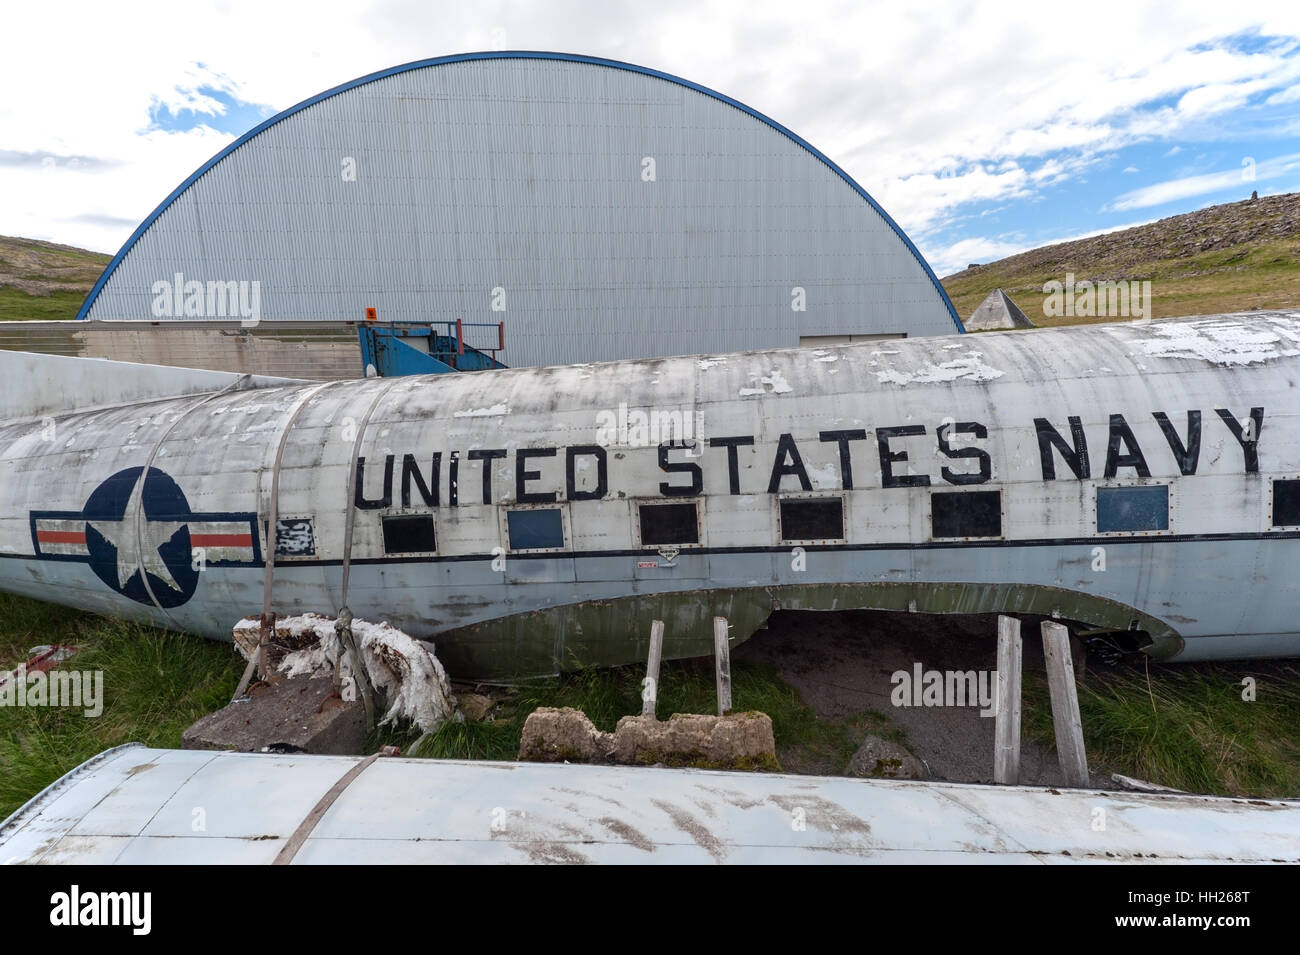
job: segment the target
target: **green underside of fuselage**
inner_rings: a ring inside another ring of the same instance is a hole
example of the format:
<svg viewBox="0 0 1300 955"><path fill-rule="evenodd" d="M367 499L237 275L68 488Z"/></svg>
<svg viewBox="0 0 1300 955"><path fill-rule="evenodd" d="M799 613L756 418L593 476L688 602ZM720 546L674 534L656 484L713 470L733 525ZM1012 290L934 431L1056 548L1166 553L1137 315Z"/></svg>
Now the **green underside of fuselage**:
<svg viewBox="0 0 1300 955"><path fill-rule="evenodd" d="M517 682L590 666L607 667L646 662L652 620L664 620L663 659L680 659L713 654L714 616L726 617L733 647L749 638L775 610L878 610L949 614L1005 613L1048 616L1102 630L1144 633L1151 641L1145 652L1156 659L1169 659L1181 651L1184 639L1164 622L1118 602L1088 594L1043 586L1004 584L878 583L793 585L641 595L558 606L446 631L435 639L439 657L453 678L491 682Z"/></svg>

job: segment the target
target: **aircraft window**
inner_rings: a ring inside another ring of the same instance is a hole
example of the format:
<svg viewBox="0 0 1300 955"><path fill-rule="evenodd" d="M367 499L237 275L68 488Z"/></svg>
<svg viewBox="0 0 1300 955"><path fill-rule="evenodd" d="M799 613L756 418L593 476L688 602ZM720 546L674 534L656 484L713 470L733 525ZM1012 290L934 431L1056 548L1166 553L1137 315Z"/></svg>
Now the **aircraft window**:
<svg viewBox="0 0 1300 955"><path fill-rule="evenodd" d="M564 546L564 536L562 514L559 508L513 510L506 512L510 547L515 550L559 548Z"/></svg>
<svg viewBox="0 0 1300 955"><path fill-rule="evenodd" d="M1150 485L1148 486L1098 487L1097 492L1097 532L1134 532L1167 530L1169 525L1168 516L1168 485Z"/></svg>
<svg viewBox="0 0 1300 955"><path fill-rule="evenodd" d="M436 552L436 540L433 515L428 514L383 517L382 523L385 554Z"/></svg>
<svg viewBox="0 0 1300 955"><path fill-rule="evenodd" d="M311 519L277 519L275 557L302 557L315 555L313 527Z"/></svg>
<svg viewBox="0 0 1300 955"><path fill-rule="evenodd" d="M838 539L844 538L843 502L840 497L819 499L790 499L780 501L780 517L781 537L783 541Z"/></svg>
<svg viewBox="0 0 1300 955"><path fill-rule="evenodd" d="M933 492L930 498L932 517L932 537L939 538L1000 537L1002 532L1001 491L980 491L976 492Z"/></svg>
<svg viewBox="0 0 1300 955"><path fill-rule="evenodd" d="M699 535L696 502L665 504L642 504L639 508L641 539L642 545L694 544L699 542Z"/></svg>
<svg viewBox="0 0 1300 955"><path fill-rule="evenodd" d="M1272 481L1273 499L1272 526L1291 526L1300 525L1300 480L1292 479L1278 480Z"/></svg>

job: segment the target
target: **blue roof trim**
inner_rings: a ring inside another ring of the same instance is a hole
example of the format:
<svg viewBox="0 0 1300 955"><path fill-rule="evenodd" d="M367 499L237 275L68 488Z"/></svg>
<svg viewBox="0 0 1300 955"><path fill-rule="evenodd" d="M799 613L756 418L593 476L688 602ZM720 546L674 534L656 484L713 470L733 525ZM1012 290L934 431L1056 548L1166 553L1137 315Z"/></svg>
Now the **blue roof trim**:
<svg viewBox="0 0 1300 955"><path fill-rule="evenodd" d="M177 197L224 158L269 127L321 101L360 86L401 73L431 67L478 60L511 59L555 60L607 67L647 75L686 87L734 107L773 128L812 154L842 179L872 207L904 243L930 279L960 334L966 331L952 303L932 269L910 239L892 218L845 170L794 132L767 116L728 96L675 75L625 62L584 55L537 51L494 51L452 55L415 61L372 73L334 87L301 102L271 117L237 139L201 166L164 199L131 235L97 280L76 316L78 320L85 319L103 287L131 248Z"/></svg>

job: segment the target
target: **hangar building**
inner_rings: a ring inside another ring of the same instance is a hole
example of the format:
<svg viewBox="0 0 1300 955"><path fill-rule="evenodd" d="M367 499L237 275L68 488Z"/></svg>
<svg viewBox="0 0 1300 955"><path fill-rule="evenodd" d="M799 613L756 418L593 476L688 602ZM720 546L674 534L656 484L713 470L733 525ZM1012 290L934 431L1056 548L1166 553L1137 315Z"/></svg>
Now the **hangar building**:
<svg viewBox="0 0 1300 955"><path fill-rule="evenodd" d="M655 70L591 57L541 52L498 52L436 58L397 66L330 89L265 121L215 156L167 196L126 242L89 295L77 318L98 322L175 320L189 323L256 317L260 336L284 324L329 323L360 320L374 306L381 321L505 323L507 365L518 366L779 347L862 338L937 335L963 329L933 271L893 220L843 169L787 128L722 94Z"/></svg>

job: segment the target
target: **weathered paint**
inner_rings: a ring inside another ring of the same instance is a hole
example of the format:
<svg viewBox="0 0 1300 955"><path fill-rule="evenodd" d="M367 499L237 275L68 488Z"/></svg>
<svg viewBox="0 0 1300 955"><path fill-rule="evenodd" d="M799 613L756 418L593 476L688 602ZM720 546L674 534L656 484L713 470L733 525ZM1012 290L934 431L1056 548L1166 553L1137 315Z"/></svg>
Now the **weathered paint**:
<svg viewBox="0 0 1300 955"><path fill-rule="evenodd" d="M278 508L282 552L276 559L272 608L282 614L340 609L347 514L354 522L347 603L357 617L386 620L420 638L434 638L455 676L515 680L582 664L611 665L642 660L651 619L666 620L665 659L711 652L711 617L726 615L739 642L777 608L1039 613L1092 629L1124 631L1159 659L1300 654L1288 587L1300 550L1300 524L1277 523L1271 482L1300 477L1293 381L1300 366L1300 315L1262 313L1171 322L1082 327L738 354L502 371L212 392L0 425L0 589L221 638L237 617L261 608L265 529L277 450L284 439ZM1168 529L1100 532L1094 503L1098 488L1168 487ZM783 541L781 500L838 500L843 514L840 537ZM520 505L561 511L562 546L512 551L505 514ZM638 505L694 503L693 542L658 546L642 542ZM937 494L1000 494L955 531L986 536L936 537L931 522ZM637 414L690 424L692 448L637 437ZM384 519L416 516L414 537L385 539ZM45 358L0 352L0 375L24 362L38 374ZM1089 472L1072 444L1087 440ZM190 548L197 526L209 547Z"/></svg>
<svg viewBox="0 0 1300 955"><path fill-rule="evenodd" d="M53 424L55 417L66 415L69 409L86 411L191 395L204 396L223 390L240 391L301 383L293 379L108 360L89 360L66 356L32 355L6 358L3 363L4 374L0 378L0 422L40 421L42 427Z"/></svg>
<svg viewBox="0 0 1300 955"><path fill-rule="evenodd" d="M1147 650L1155 659L1171 659L1183 648L1183 638L1157 618L1109 600L1088 594L1042 586L955 583L933 584L880 582L871 584L790 585L633 596L557 606L448 631L437 638L438 656L452 673L473 673L485 680L507 680L518 675L577 669L589 664L618 665L644 661L653 620L665 620L663 659L679 659L711 655L713 644L709 629L712 616L724 616L730 622L733 646L750 637L775 610L848 610L863 609L962 614L998 612L1055 616L1065 620L1089 622L1095 629L1125 631L1132 625L1152 640Z"/></svg>
<svg viewBox="0 0 1300 955"><path fill-rule="evenodd" d="M380 759L365 766L331 803L291 860L296 864L489 863L1013 863L1300 863L1300 803L1291 801L800 776L639 767ZM273 861L316 805L363 758L155 750L128 744L90 760L26 804L0 826L0 858L10 862L82 864L266 864Z"/></svg>

